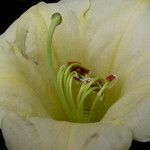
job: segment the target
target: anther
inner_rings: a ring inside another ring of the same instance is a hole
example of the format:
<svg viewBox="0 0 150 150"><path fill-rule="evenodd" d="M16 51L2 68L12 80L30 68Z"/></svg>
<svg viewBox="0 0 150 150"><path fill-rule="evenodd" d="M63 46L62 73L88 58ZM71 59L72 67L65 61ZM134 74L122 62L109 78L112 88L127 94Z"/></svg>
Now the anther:
<svg viewBox="0 0 150 150"><path fill-rule="evenodd" d="M90 71L90 70L84 67L83 68L79 62L77 62L73 61L75 62L70 62L66 63L69 65L74 64L80 64L78 65L74 65L71 69L71 71L74 71L81 75L83 75L83 76L89 73Z"/></svg>
<svg viewBox="0 0 150 150"><path fill-rule="evenodd" d="M75 61L71 62L69 62L67 63L68 67L70 64L71 66L72 64L71 70L69 71L74 72L74 79L78 80L76 81L86 82L90 82L91 80L90 76L89 78L90 70L84 67L82 67L80 63ZM73 63L74 64L76 65L72 65Z"/></svg>
<svg viewBox="0 0 150 150"><path fill-rule="evenodd" d="M75 71L81 75L82 75L84 76L90 72L88 69L80 66L76 66L72 68L72 71Z"/></svg>
<svg viewBox="0 0 150 150"><path fill-rule="evenodd" d="M112 81L115 79L116 79L116 75L110 74L110 75L106 77L106 80L111 82Z"/></svg>

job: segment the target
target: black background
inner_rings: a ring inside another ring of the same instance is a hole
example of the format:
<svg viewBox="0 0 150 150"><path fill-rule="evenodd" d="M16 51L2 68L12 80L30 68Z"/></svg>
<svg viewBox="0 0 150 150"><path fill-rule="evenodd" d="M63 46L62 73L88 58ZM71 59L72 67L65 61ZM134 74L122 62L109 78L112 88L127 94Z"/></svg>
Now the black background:
<svg viewBox="0 0 150 150"><path fill-rule="evenodd" d="M1 34L9 27L11 23L15 20L24 12L30 7L33 5L34 5L40 1L41 0L0 0L0 34ZM150 150L150 142L144 143L136 142L134 141L131 146L130 150L139 150L137 149L144 150ZM7 150L7 147L6 149L5 144L2 133L0 131L0 150ZM43 0L43 1L48 2L55 3L53 2L57 2L60 0Z"/></svg>

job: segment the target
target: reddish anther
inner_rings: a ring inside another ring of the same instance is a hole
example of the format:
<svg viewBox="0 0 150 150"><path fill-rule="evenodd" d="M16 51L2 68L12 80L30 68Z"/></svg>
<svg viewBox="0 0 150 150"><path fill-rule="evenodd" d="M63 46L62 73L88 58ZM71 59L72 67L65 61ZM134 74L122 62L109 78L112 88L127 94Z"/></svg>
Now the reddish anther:
<svg viewBox="0 0 150 150"><path fill-rule="evenodd" d="M89 73L89 70L86 68L80 66L76 66L72 68L72 71L75 71L81 75L85 75Z"/></svg>
<svg viewBox="0 0 150 150"><path fill-rule="evenodd" d="M72 71L74 71L78 73L79 74L84 76L90 72L88 69L80 66L73 66L71 70Z"/></svg>
<svg viewBox="0 0 150 150"><path fill-rule="evenodd" d="M74 71L81 75L83 75L83 76L89 73L90 71L90 70L84 67L81 67L79 62L71 61L73 62L69 62L66 64L70 65L74 63L76 63L80 65L76 65L71 68L71 71Z"/></svg>
<svg viewBox="0 0 150 150"><path fill-rule="evenodd" d="M106 76L106 80L111 82L112 81L117 78L116 77L116 76L112 74L110 75L107 77Z"/></svg>

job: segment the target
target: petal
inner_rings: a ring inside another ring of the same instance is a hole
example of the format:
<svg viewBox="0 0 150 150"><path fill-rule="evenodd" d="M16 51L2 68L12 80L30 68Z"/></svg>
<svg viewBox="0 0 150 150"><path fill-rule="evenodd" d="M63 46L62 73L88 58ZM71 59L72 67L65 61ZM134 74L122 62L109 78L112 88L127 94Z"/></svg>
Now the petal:
<svg viewBox="0 0 150 150"><path fill-rule="evenodd" d="M2 124L2 130L8 149L13 150L21 149L24 150L32 149L35 150L47 149L54 150L84 150L92 150L90 149L99 150L115 150L117 149L122 150L126 150L130 147L132 137L130 132L124 128L110 125L108 124L74 124L66 122L59 122L48 119L34 118L30 118L29 120L25 120L12 114L3 119Z"/></svg>
<svg viewBox="0 0 150 150"><path fill-rule="evenodd" d="M96 1L91 1L91 6L88 13L87 14L87 43L88 43L87 47L89 54L89 58L92 63L91 65L92 69L93 70L94 70L96 74L100 74L101 76L105 76L109 74L109 73L113 73L117 74L119 70L114 70L115 61L119 51L122 50L120 46L123 42L124 35L128 26L129 23L131 22L132 18L140 5L141 5L141 0L124 1L122 0L110 0L104 1L106 0L100 0L102 1L94 0ZM122 51L119 54L121 53L122 55L126 52Z"/></svg>
<svg viewBox="0 0 150 150"><path fill-rule="evenodd" d="M1 82L2 90L2 96L9 101L6 108L12 111L21 111L21 115L28 111L23 109L19 110L21 108L28 108L26 105L30 104L28 110L32 110L37 113L36 107L41 110L40 102L33 90L40 91L41 96L45 98L43 104L47 110L53 108L61 112L61 109L57 101L58 100L49 102L45 100L47 96L49 97L47 90L52 91L54 90L48 85L50 84L49 77L50 73L48 70L45 51L46 47L47 32L49 24L49 16L56 11L62 13L64 21L64 25L59 27L55 34L53 46L56 52L56 57L58 64L59 64L76 59L86 63L86 56L90 57L90 62L94 62L95 72L104 75L111 71L115 71L120 75L121 79L126 79L128 72L128 67L126 64L133 64L132 68L136 66L134 56L137 56L136 59L140 57L140 55L143 51L143 43L146 49L150 47L147 42L138 42L133 38L142 34L135 34L138 28L143 30L143 26L147 23L147 18L143 17L145 8L148 4L143 0L144 4L137 0L129 1L100 1L96 0L91 3L88 1L83 1L79 3L75 1L73 2L63 1L57 4L51 5L46 5L42 3L32 8L16 22L12 26L1 38L5 39L5 41L1 40L1 57L2 65L6 63L1 71L4 78L9 78ZM59 129L64 133L59 135L61 139L59 144L52 145L54 149L67 148L73 145L76 149L82 149L84 144L73 143L76 141L84 142L89 138L89 134L93 135L93 127L101 136L87 145L87 149L91 149L93 147L96 149L112 149L113 142L115 145L114 149L128 149L131 138L131 134L126 128L132 130L135 139L146 141L149 137L149 120L144 117L149 115L148 103L149 97L148 91L150 87L145 83L149 80L147 71L144 87L140 88L143 82L132 85L138 89L131 91L128 88L131 82L143 67L140 67L129 77L121 98L109 111L104 120L107 122L113 122L116 124L123 125L122 129L120 126L115 128L110 125L102 125L102 127L92 126L88 133L89 125L87 128L79 127L75 124L74 130L70 124L65 125L61 121ZM48 130L52 130L53 134L57 133L52 126L57 127L57 125L49 120L37 119L28 121L21 119L12 119L8 117L7 119L3 121L3 132L9 146L15 149L19 149L21 145L25 144L31 148L33 146L30 142L37 138L36 144L40 147L38 144L43 142L42 148L48 144L48 148L53 148L49 142L48 139L53 139L49 133L48 135ZM71 144L67 146L69 128L73 130ZM145 19L142 25L132 30L139 23L135 21L137 17ZM100 8L101 14L99 20L95 14L95 10L99 13L98 8ZM11 45L15 44L18 51L14 53ZM80 141L80 132L87 135ZM149 37L144 34L137 40L141 40L143 36L146 37L144 41ZM19 88L19 93L18 97L13 98L16 93ZM30 100L36 104L32 109ZM30 123L35 124L29 130L28 128ZM144 66L143 72L148 69L148 65ZM17 134L15 141L13 139L13 133ZM22 139L27 137L23 135L28 135L27 142ZM119 136L123 137L123 142L120 142ZM32 85L33 89L30 89L27 85ZM48 140L46 144L43 141L44 138ZM104 139L108 139L108 143L106 144ZM142 76L138 76L137 81L143 76L140 74ZM93 24L88 25L87 20ZM21 134L24 130L27 134ZM42 137L36 137L40 133ZM64 143L60 143L64 137ZM148 28L148 25L146 25L145 32ZM40 75L36 76L37 70ZM6 97L7 95L11 98L10 100ZM134 34L124 34L130 32ZM8 57L8 62L4 58ZM34 67L37 63L39 67ZM30 79L26 84L26 79ZM147 54L144 50L144 55L148 55ZM141 11L143 14L139 17ZM18 65L16 65L16 56ZM139 45L140 49L136 50ZM81 60L84 55L85 59ZM55 96L51 95L54 100ZM87 36L83 36L86 32ZM16 103L12 103L14 99ZM73 140L75 136L77 140ZM12 69L17 68L17 71ZM127 25L129 21L131 24ZM142 57L141 62L144 60ZM94 22L100 20L96 23Z"/></svg>
<svg viewBox="0 0 150 150"><path fill-rule="evenodd" d="M145 87L141 87L143 88L140 88L130 92L118 100L118 102L113 105L109 110L105 116L103 120L105 122L114 122L114 124L124 125L125 126L131 130L133 134L133 138L136 140L145 142L150 140L150 125L149 127L150 119L149 120L150 106L149 99L150 95L149 92L150 88Z"/></svg>
<svg viewBox="0 0 150 150"><path fill-rule="evenodd" d="M47 62L46 46L47 44L47 31L48 27L44 19L40 13L41 9L39 8L41 7L45 9L46 6L46 12L48 17L47 20L49 22L51 14L49 15L48 9L49 7L43 3L40 4L32 8L28 11L9 28L8 31L1 36L1 45L0 43L2 53L5 53L4 50L9 52L6 53L13 53L12 56L15 62L16 63L12 63L12 62L8 57L8 61L7 65L5 62L5 65L8 67L2 67L5 68L5 72L9 72L9 74L12 74L12 68L15 68L15 74L19 74L20 78L23 78L28 85L33 89L34 93L36 93L37 97L40 97L40 104L43 105L45 110L53 117L57 119L61 119L61 120L65 118L61 107L56 97L56 92L55 94L54 89L51 85L50 77L50 73ZM1 54L1 57L5 57L3 59L7 56L7 54ZM17 75L13 75L15 76L13 77L17 79ZM4 62L1 62L1 65L4 65L4 63ZM18 82L24 82L19 80L18 80ZM18 85L18 89L20 85ZM15 53L12 52L15 51ZM3 69L2 72L4 72ZM54 5L50 6L51 7Z"/></svg>
<svg viewBox="0 0 150 150"><path fill-rule="evenodd" d="M46 110L53 118L62 120L66 119L56 96L54 89L50 80L50 71L48 67L47 58L47 44L48 30L50 23L50 18L53 13L58 12L63 16L63 23L56 31L53 41L53 47L58 65L65 63L72 60L77 61L80 59L79 56L83 56L84 49L80 41L82 42L80 34L82 21L82 16L89 6L89 1L87 0L86 1L76 2L63 1L56 4L50 4L40 3L30 9L21 16L1 37L1 41L2 49L7 49L8 47L14 51L15 46L15 55L17 55L17 59L19 66L19 70L15 71L24 76L23 77L28 83L42 99L40 101ZM17 68L17 66L15 65L12 67ZM7 67L8 71L11 68Z"/></svg>
<svg viewBox="0 0 150 150"><path fill-rule="evenodd" d="M58 64L66 63L67 61L76 59L79 60L79 58L83 53L85 49L84 47L86 43L83 43L84 37L81 37L82 27L82 22L84 13L86 12L90 5L89 0L79 1L75 1L63 0L58 3L54 4L46 4L42 2L37 5L33 7L24 14L18 20L14 25L12 25L8 32L12 32L13 35L8 35L11 33L7 33L6 32L4 36L12 42L17 42L17 46L18 46L20 50L24 52L26 56L38 63L38 62L43 63L47 60L45 60L46 53L48 32L47 32L50 25L50 19L53 13L59 12L62 15L63 19L63 23L56 30L55 35L53 41L53 46ZM47 69L48 68L44 68L44 70Z"/></svg>
<svg viewBox="0 0 150 150"><path fill-rule="evenodd" d="M84 16L87 11L88 11L90 4L90 0L78 1L62 0L56 5L54 10L52 11L55 12L59 12L62 16L63 17L63 21L61 25L60 25L55 33L55 36L53 42L53 47L58 65L61 65L69 61L78 61L84 64L88 63L87 62L86 55L87 57L86 48L86 44L84 30ZM50 7L50 5L48 5L47 8L48 10ZM83 56L85 56L84 58L83 60Z"/></svg>
<svg viewBox="0 0 150 150"><path fill-rule="evenodd" d="M113 70L118 70L119 74L125 79L122 79L131 85L137 84L140 79L142 79L148 76L149 71L145 68L149 68L149 64L148 59L149 61L150 53L149 49L150 47L150 42L149 44L148 40L150 37L149 27L150 23L149 15L150 13L149 6L147 2L148 1L143 1L139 6L134 13L134 14L130 20L127 27L118 50L116 58L114 64Z"/></svg>
<svg viewBox="0 0 150 150"><path fill-rule="evenodd" d="M104 121L108 121L113 122L116 124L125 124L129 127L133 134L135 140L144 141L150 141L150 129L149 122L150 124L149 115L150 111L149 102L150 97L149 93L150 87L150 70L149 72L150 65L149 61L150 55L150 43L148 42L150 38L150 34L149 30L150 22L149 16L150 14L149 5L148 1L117 1L118 3L108 1L104 3L103 1L99 1L101 4L102 9L97 10L96 8L94 12L99 12L99 17L91 35L95 32L93 40L89 40L89 46L91 50L91 56L90 56L94 63L96 72L104 75L111 72L112 73L117 74L119 79L118 82L114 88L112 94L108 98L109 101L118 100L115 105L113 105L105 116ZM99 4L95 0L95 5L91 6L90 10L94 13L93 9ZM119 95L119 98L117 99L116 95ZM97 30L96 26L100 26ZM91 15L89 10L89 16ZM121 10L119 14L119 10ZM92 32L92 26L91 29Z"/></svg>
<svg viewBox="0 0 150 150"><path fill-rule="evenodd" d="M119 71L119 74L123 83L121 92L120 97L118 101L109 111L106 116L107 120L112 120L126 124L130 128L133 133L134 139L140 141L150 141L150 129L149 125L150 121L149 117L150 109L150 102L149 104L150 96L149 92L150 88L150 70L149 72L150 64L149 60L150 58L150 44L147 39L150 39L150 34L149 30L150 22L149 16L150 14L149 5L147 1L143 1L129 23L125 33L118 51L114 67L114 69Z"/></svg>
<svg viewBox="0 0 150 150"><path fill-rule="evenodd" d="M22 116L40 116L45 115L43 116L48 116L46 112L40 103L40 99L37 94L31 87L26 80L24 75L22 73L23 66L21 67L18 61L17 57L7 43L1 40L0 45L0 107L16 112ZM29 69L32 69L32 65L31 68Z"/></svg>

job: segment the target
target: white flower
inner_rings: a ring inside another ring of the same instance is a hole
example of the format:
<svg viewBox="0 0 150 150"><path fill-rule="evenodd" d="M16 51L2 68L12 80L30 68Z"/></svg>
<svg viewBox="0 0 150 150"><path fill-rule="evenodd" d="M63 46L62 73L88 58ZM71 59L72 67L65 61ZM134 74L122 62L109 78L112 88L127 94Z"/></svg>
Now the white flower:
<svg viewBox="0 0 150 150"><path fill-rule="evenodd" d="M50 4L40 3L30 9L15 22L11 26L0 38L0 113L1 127L8 149L13 150L27 150L31 149L36 150L128 150L133 139L139 141L150 141L150 115L150 72L149 68L150 64L149 60L150 56L150 32L149 28L150 24L150 17L149 2L141 0L74 0L63 0L55 4ZM53 57L55 58L53 61L57 69L68 62L74 61L79 62L88 68L93 72L93 76L100 76L105 77L110 74L117 74L117 81L112 88L105 91L103 99L100 105L96 109L92 119L98 119L99 121L95 123L72 123L68 121L65 112L60 103L60 99L57 97L56 90L51 79L53 73L48 62L47 46L48 32L51 20L50 17L56 12L60 13L63 19L62 24L58 26L54 34L52 42Z"/></svg>

